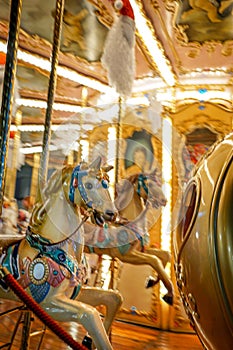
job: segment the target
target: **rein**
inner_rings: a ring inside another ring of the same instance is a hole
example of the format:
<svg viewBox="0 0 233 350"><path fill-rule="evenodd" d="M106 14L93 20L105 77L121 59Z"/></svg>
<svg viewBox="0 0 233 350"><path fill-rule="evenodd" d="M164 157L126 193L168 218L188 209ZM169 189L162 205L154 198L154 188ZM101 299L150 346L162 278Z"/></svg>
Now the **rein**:
<svg viewBox="0 0 233 350"><path fill-rule="evenodd" d="M138 184L137 189L137 193L140 197L141 194L140 193L142 187L148 196L149 189L148 191L148 186L146 185L145 180L147 180L147 176L146 176L143 174L139 174L138 177Z"/></svg>
<svg viewBox="0 0 233 350"><path fill-rule="evenodd" d="M38 249L42 253L61 247L75 235L81 227L86 221L89 217L91 213L87 212L82 220L76 229L67 237L62 240L58 241L59 242L51 243L48 239L43 237L38 234L31 233L30 226L27 230L26 234L26 238L31 247Z"/></svg>

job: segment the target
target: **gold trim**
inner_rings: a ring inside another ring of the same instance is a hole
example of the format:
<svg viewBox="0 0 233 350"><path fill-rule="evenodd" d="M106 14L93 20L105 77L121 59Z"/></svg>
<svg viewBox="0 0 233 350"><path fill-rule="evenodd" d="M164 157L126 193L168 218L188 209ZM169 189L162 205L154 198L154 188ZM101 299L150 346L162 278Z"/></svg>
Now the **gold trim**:
<svg viewBox="0 0 233 350"><path fill-rule="evenodd" d="M40 258L36 258L38 259L33 260L30 265L29 268L29 276L32 283L36 285L41 285L47 281L49 274L49 267L46 261L43 260L45 259ZM39 280L40 279L35 278L34 273L34 267L38 264L42 264L44 268L44 273L43 277Z"/></svg>
<svg viewBox="0 0 233 350"><path fill-rule="evenodd" d="M173 77L176 84L177 79L176 75L175 75L170 61L166 55L165 56L165 51L163 46L156 36L154 28L151 22L147 17L143 8L142 3L141 1L137 0L135 0L136 3L141 15L144 19L145 20L148 27L149 28L154 41L157 43L158 47L161 52L161 54L165 61L167 65L167 67L170 71L170 74L174 76ZM143 39L141 35L136 30L137 42L140 48L148 62L150 62L150 63L153 68L165 82L166 84L166 79L164 79L164 74L159 69L154 59L149 52L148 48L147 48Z"/></svg>
<svg viewBox="0 0 233 350"><path fill-rule="evenodd" d="M113 22L113 18L104 4L100 1L96 2L95 0L88 0L88 2L92 4L96 9L96 10L95 14L98 20L104 25L109 28L110 27L112 26Z"/></svg>
<svg viewBox="0 0 233 350"><path fill-rule="evenodd" d="M60 52L59 57L59 64L64 66L69 69L72 69L78 73L98 81L103 82L105 75L105 71L102 66L100 62L89 62L83 58L78 57L73 55L69 53ZM19 48L23 51L42 58L50 60L50 56L52 48L52 44L37 35L28 35L21 27L19 38L20 36ZM0 20L0 38L2 42L6 42L8 33L8 22L4 20ZM107 84L107 77L104 82Z"/></svg>
<svg viewBox="0 0 233 350"><path fill-rule="evenodd" d="M164 20L164 16L162 15L160 10L160 6L157 0L152 0L151 2L152 8L153 6L154 11L157 15L159 17L160 23L162 26L162 30L165 35L167 43L168 43L176 61L178 66L179 67L181 63L181 59L180 59L177 51L175 48L173 41L168 32L167 27L167 26ZM176 4L174 4L174 0L171 5L172 6L166 6L166 9L170 12L175 12ZM167 3L166 5L168 5Z"/></svg>

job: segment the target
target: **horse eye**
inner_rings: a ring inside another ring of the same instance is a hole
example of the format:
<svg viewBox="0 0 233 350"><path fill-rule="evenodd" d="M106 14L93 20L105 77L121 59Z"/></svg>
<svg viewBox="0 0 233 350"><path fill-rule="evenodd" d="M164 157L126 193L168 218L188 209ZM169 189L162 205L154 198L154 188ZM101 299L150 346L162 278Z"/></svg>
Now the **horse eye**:
<svg viewBox="0 0 233 350"><path fill-rule="evenodd" d="M93 187L92 183L88 182L86 184L85 182L85 187L86 189L91 190Z"/></svg>
<svg viewBox="0 0 233 350"><path fill-rule="evenodd" d="M102 181L102 185L104 189L107 189L108 187L108 181L104 179Z"/></svg>

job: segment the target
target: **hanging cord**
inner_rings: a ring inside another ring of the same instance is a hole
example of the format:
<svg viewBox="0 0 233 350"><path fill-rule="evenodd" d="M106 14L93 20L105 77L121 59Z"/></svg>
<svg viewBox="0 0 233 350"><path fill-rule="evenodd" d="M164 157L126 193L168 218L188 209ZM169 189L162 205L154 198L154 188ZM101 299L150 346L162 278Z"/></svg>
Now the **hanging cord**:
<svg viewBox="0 0 233 350"><path fill-rule="evenodd" d="M7 284L12 290L25 304L44 324L52 331L63 341L74 350L87 350L87 348L77 342L50 316L44 311L40 305L36 303L34 299L24 291L24 290L15 279L9 272L6 267L0 266L0 278L3 278Z"/></svg>

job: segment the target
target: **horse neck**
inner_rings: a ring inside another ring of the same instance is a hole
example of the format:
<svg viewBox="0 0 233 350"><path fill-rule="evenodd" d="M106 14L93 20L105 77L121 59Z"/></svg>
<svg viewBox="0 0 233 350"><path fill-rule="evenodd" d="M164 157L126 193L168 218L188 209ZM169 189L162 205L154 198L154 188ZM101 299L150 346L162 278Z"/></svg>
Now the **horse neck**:
<svg viewBox="0 0 233 350"><path fill-rule="evenodd" d="M130 221L132 221L134 220L143 212L144 208L141 197L137 194L136 190L134 190L133 195L129 203L122 209L119 212L121 216L126 218Z"/></svg>
<svg viewBox="0 0 233 350"><path fill-rule="evenodd" d="M59 193L51 195L49 199L45 204L45 214L42 215L42 219L41 225L38 226L36 233L48 239L53 243L59 242L70 236L77 229L81 222L81 217L78 211L76 212L74 208L69 204L65 196L63 190ZM82 227L80 227L76 234L72 237L72 241L75 242L75 253L76 256L80 257L83 247L83 236ZM70 246L68 248L66 243L66 247L70 252ZM34 220L36 220L36 215L34 215ZM74 250L74 247L72 247L71 251ZM70 241L69 244L73 246ZM33 224L32 226L32 232L33 230Z"/></svg>

